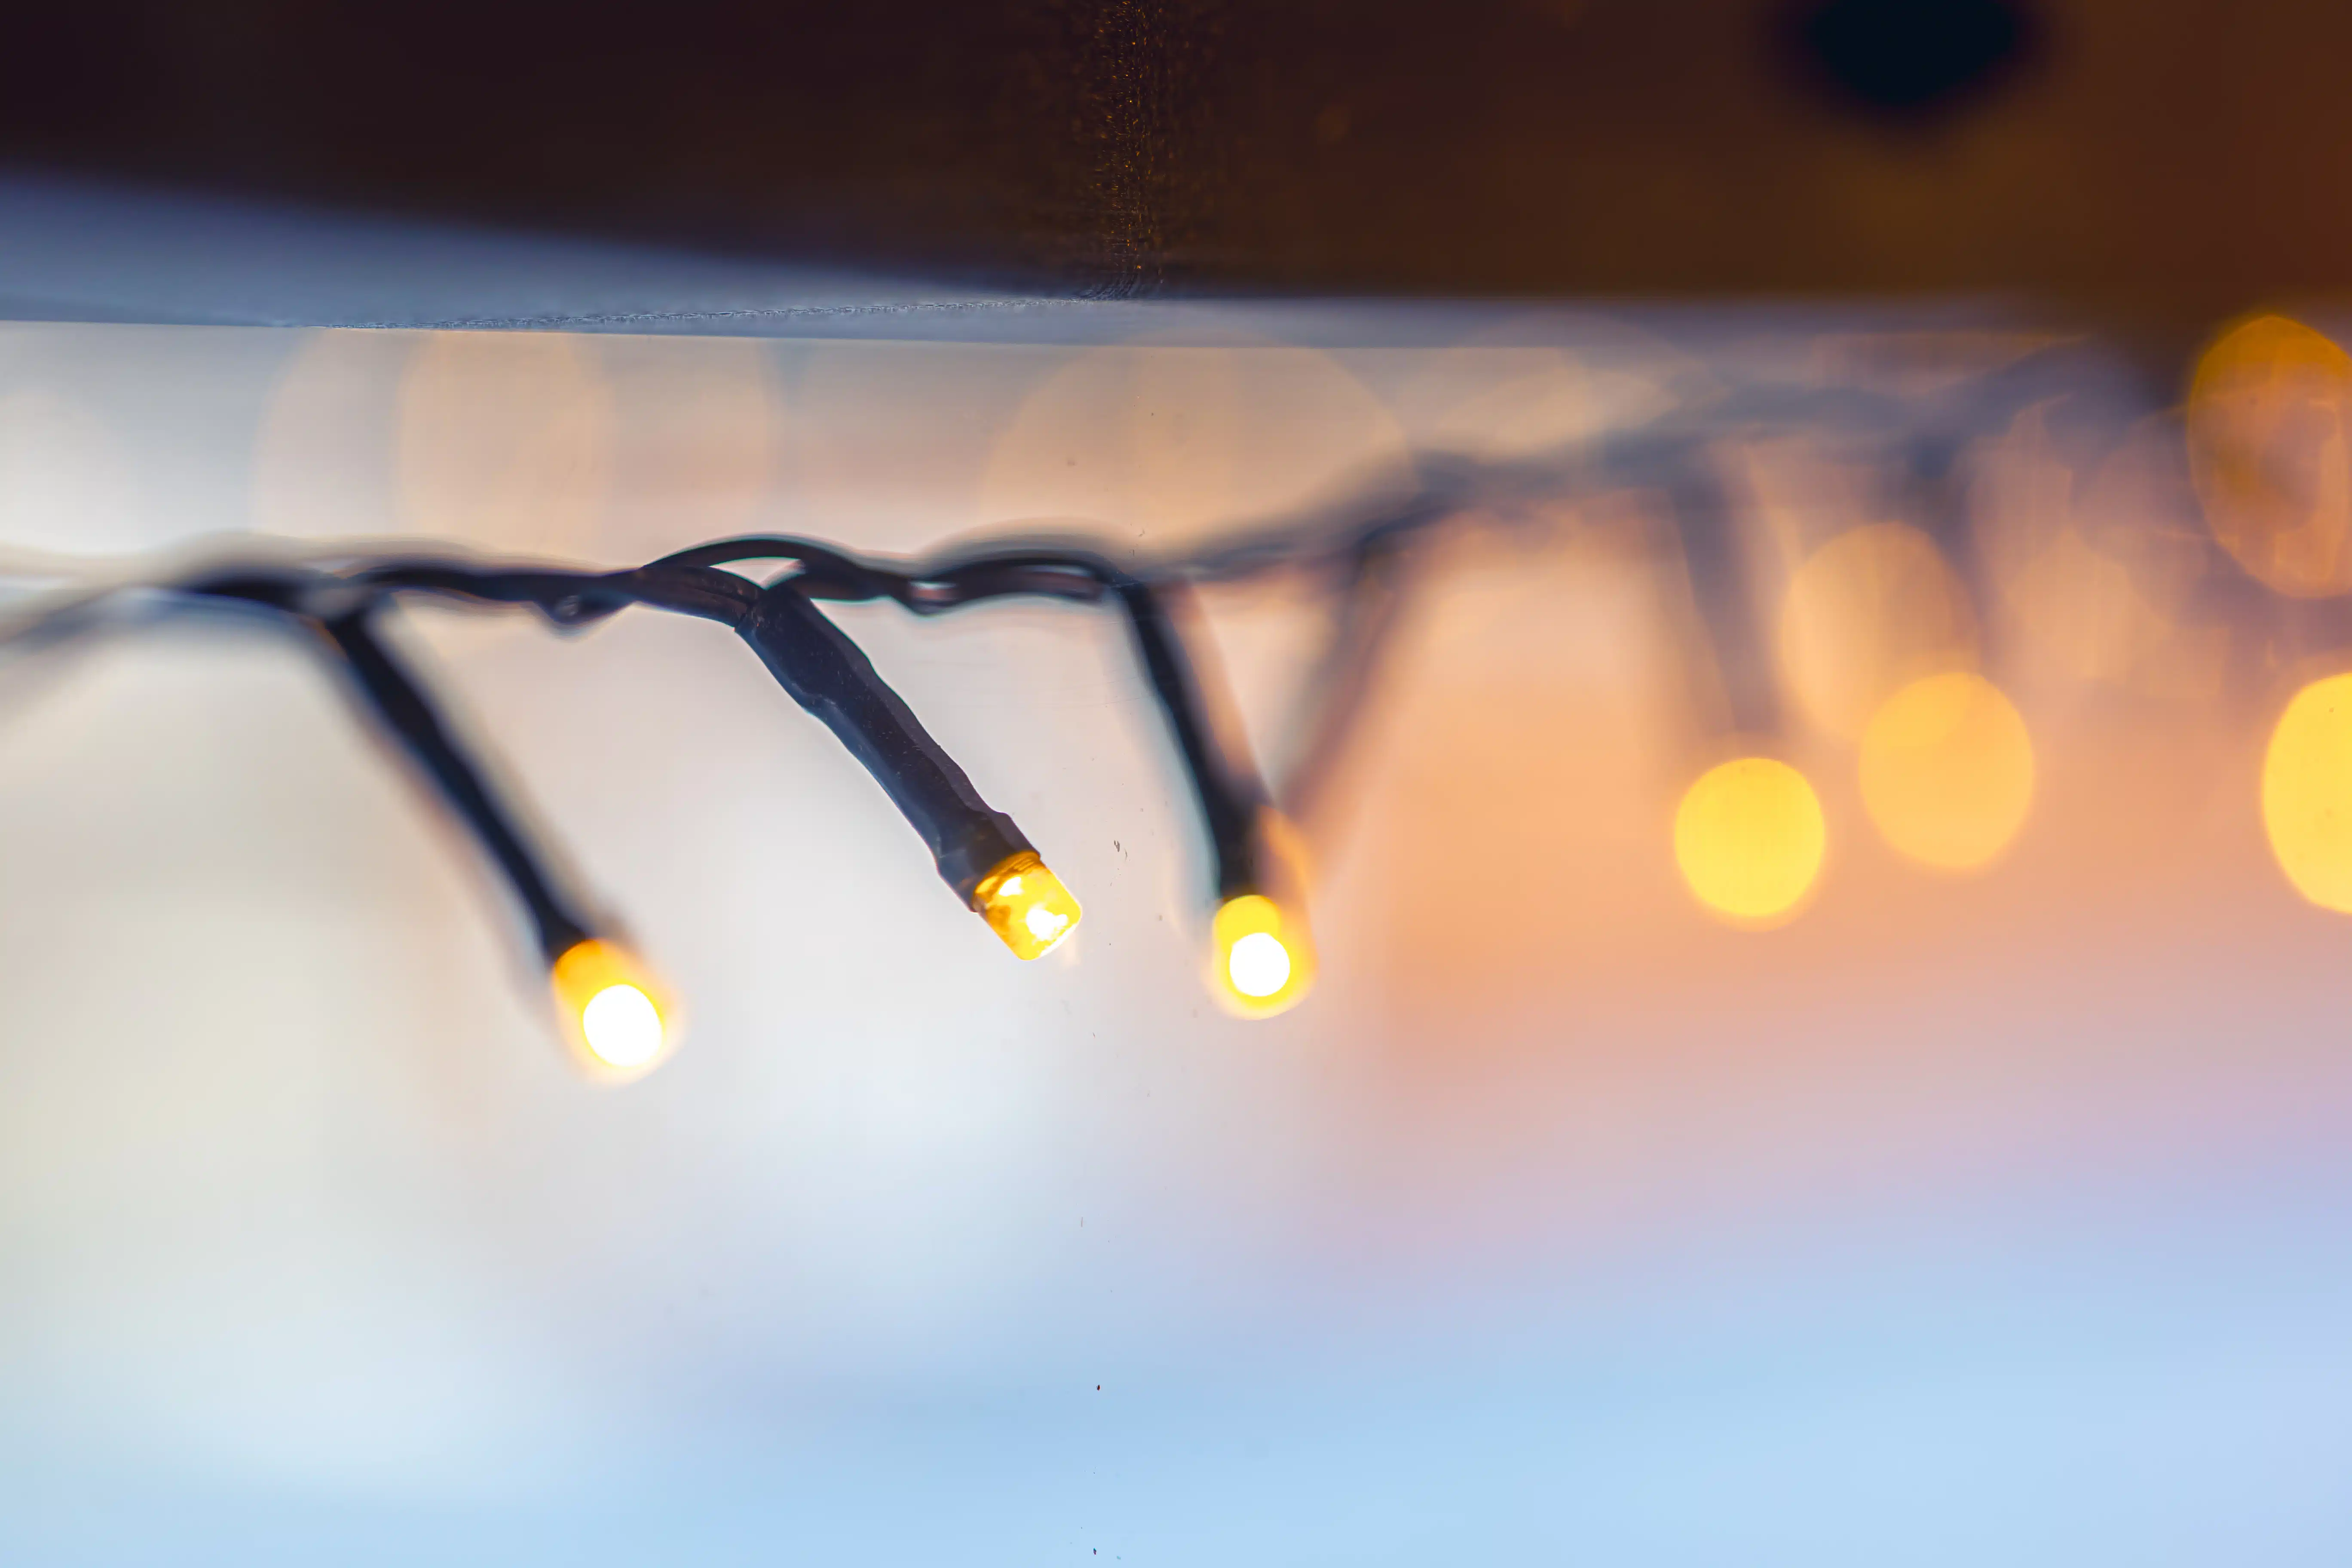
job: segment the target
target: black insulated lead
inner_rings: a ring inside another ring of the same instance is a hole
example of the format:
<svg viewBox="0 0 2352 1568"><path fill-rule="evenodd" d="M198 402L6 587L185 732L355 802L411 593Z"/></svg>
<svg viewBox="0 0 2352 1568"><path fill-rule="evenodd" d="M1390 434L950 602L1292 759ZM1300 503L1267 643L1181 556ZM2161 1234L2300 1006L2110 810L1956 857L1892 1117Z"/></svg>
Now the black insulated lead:
<svg viewBox="0 0 2352 1568"><path fill-rule="evenodd" d="M1129 625L1146 678L1160 703L1197 795L1213 851L1217 896L1221 900L1259 890L1259 825L1265 796L1254 773L1237 766L1216 739L1198 670L1174 625L1171 610L1171 596L1182 590L1127 579L1114 589Z"/></svg>
<svg viewBox="0 0 2352 1568"><path fill-rule="evenodd" d="M765 590L739 630L789 695L825 724L876 778L931 852L942 878L969 906L982 879L1016 854L1035 852L1010 817L991 808L950 756L931 738L902 699L884 681L862 651L788 578Z"/></svg>
<svg viewBox="0 0 2352 1568"><path fill-rule="evenodd" d="M376 635L373 611L365 607L310 621L339 658L358 700L423 772L496 863L534 925L541 951L550 963L594 933L562 892L520 825L452 734L419 683Z"/></svg>

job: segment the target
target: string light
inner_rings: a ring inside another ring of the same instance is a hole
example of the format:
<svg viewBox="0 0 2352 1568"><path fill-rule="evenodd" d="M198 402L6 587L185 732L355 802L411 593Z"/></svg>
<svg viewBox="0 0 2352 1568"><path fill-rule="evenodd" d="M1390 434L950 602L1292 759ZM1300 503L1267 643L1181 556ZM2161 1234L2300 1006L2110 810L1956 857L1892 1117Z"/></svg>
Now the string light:
<svg viewBox="0 0 2352 1568"><path fill-rule="evenodd" d="M1826 844L1825 819L1816 794L1801 772L1775 759L1752 755L1725 763L1706 772L1688 788L1676 813L1673 837L1675 859L1691 891L1707 910L1734 923L1756 928L1782 924L1797 911L1818 879Z"/></svg>
<svg viewBox="0 0 2352 1568"><path fill-rule="evenodd" d="M2282 870L2301 896L2321 908L2352 914L2352 674L2339 674L2311 682L2297 691L2278 718L2264 756L2261 783L2262 815L2268 840Z"/></svg>
<svg viewBox="0 0 2352 1568"><path fill-rule="evenodd" d="M1009 858L980 880L973 894L974 906L1016 957L1034 961L1056 947L1074 931L1082 913L1076 900L1034 853L1024 852Z"/></svg>
<svg viewBox="0 0 2352 1568"><path fill-rule="evenodd" d="M613 941L584 939L557 956L550 971L558 1019L582 1066L595 1077L614 1079L633 1079L655 1068L676 1047L677 1031L665 988L629 951Z"/></svg>
<svg viewBox="0 0 2352 1568"><path fill-rule="evenodd" d="M1192 793L1207 849L1208 984L1223 1004L1249 1017L1283 1012L1310 990L1318 965L1302 886L1279 850L1282 804L1308 811L1325 793L1382 647L1394 637L1416 540L1444 523L1552 528L1564 502L1636 490L1665 496L1735 729L1777 735L1781 710L1727 492L1711 470L1711 450L1727 431L1800 430L1914 442L1912 468L1933 471L1969 438L2002 431L2021 409L2072 389L2081 362L2059 347L2030 353L1993 376L1919 400L1769 386L1734 387L1627 431L1552 451L1483 458L1428 453L1409 492L1380 488L1311 513L1232 533L1179 557L1122 567L1084 543L986 544L915 562L861 556L815 540L774 536L718 541L619 572L492 563L431 552L294 556L257 542L248 560L180 569L127 586L155 590L166 605L229 606L309 628L355 696L474 836L530 921L552 980L566 1036L598 1076L632 1076L667 1058L679 1037L676 1005L540 849L379 633L407 596L526 607L569 629L635 607L710 620L738 634L796 703L827 727L878 784L925 846L941 879L1018 957L1030 961L1067 943L1083 920L1079 903L1009 816L994 809L821 605L887 600L921 617L1017 597L1098 605L1118 614ZM1674 823L1674 856L1695 896L1734 924L1770 925L1793 917L1818 881L1827 835L1820 801L1801 773L1773 758L1749 755L1711 770L1686 793ZM1306 742L1272 790L1242 742L1211 661L1191 656L1193 588L1278 571L1326 585L1337 612L1295 730ZM28 618L10 638L49 641L91 625L121 592L97 589ZM764 585L745 574L754 565L781 570Z"/></svg>
<svg viewBox="0 0 2352 1568"><path fill-rule="evenodd" d="M1213 992L1229 1011L1244 1017L1266 1017L1286 1011L1304 997L1313 984L1316 951L1303 918L1262 894L1247 893L1225 900L1216 910L1212 924L1210 982Z"/></svg>

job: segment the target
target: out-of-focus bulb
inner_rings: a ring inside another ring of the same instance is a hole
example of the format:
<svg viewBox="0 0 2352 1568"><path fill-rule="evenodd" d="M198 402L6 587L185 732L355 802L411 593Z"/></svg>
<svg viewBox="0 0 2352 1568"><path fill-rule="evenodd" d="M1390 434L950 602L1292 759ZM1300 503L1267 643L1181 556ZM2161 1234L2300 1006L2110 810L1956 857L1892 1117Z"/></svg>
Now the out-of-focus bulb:
<svg viewBox="0 0 2352 1568"><path fill-rule="evenodd" d="M1034 852L1023 851L1009 858L982 879L974 890L972 904L1016 956L1025 961L1039 958L1061 942L1079 922L1083 913L1076 900Z"/></svg>
<svg viewBox="0 0 2352 1568"><path fill-rule="evenodd" d="M2261 781L2261 808L2267 837L2281 868L2299 893L2316 906L2352 914L2352 816L2345 805L2352 797L2352 673L2316 679L2297 692L2278 720L2265 754Z"/></svg>
<svg viewBox="0 0 2352 1568"><path fill-rule="evenodd" d="M1700 777L1685 795L1674 823L1674 851L1689 889L1707 910L1736 924L1759 929L1792 919L1815 884L1825 851L1825 821L1817 795L1802 774L1784 763L1766 757L1745 757L1723 763Z"/></svg>
<svg viewBox="0 0 2352 1568"><path fill-rule="evenodd" d="M1297 1004L1311 986L1316 961L1311 936L1303 920L1261 894L1246 894L1225 900L1212 921L1212 989L1229 1011L1249 1017L1269 1016Z"/></svg>
<svg viewBox="0 0 2352 1568"><path fill-rule="evenodd" d="M2328 597L2352 590L2352 465L2347 465L2347 440L2352 440L2352 354L2311 326L2273 314L2240 323L2204 351L2197 366L2185 411L2185 443L2192 484L2215 538L2250 574L2278 593L2297 597Z"/></svg>
<svg viewBox="0 0 2352 1568"><path fill-rule="evenodd" d="M1246 997L1264 998L1274 994L1288 983L1294 966L1289 952L1278 938L1268 932L1253 931L1237 940L1227 958L1227 974L1234 989Z"/></svg>
<svg viewBox="0 0 2352 1568"><path fill-rule="evenodd" d="M588 1044L599 1058L616 1066L635 1067L648 1061L660 1050L663 1028L659 1012L645 991L627 984L615 984L596 994L583 1010L583 1029Z"/></svg>
<svg viewBox="0 0 2352 1568"><path fill-rule="evenodd" d="M676 1045L677 1030L664 1001L664 989L635 956L615 943L590 938L572 946L557 958L550 974L557 1008L569 1040L585 1068L602 1078L626 1079L650 1071Z"/></svg>

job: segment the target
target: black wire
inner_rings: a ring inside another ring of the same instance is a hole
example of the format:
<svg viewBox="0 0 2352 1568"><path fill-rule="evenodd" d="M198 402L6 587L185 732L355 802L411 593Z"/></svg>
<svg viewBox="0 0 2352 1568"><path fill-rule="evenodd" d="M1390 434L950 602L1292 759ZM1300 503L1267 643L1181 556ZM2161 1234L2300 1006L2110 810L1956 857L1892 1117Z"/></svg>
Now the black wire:
<svg viewBox="0 0 2352 1568"><path fill-rule="evenodd" d="M1015 855L1034 849L1010 817L991 808L956 762L927 732L906 703L880 677L861 649L801 592L797 578L788 578L764 590L740 632L790 696L826 724L875 777L930 849L941 876L968 905L982 879Z"/></svg>
<svg viewBox="0 0 2352 1568"><path fill-rule="evenodd" d="M1706 444L1732 436L1797 427L1883 440L1904 426L1904 400L1853 388L1733 387L1630 431L1518 459L1423 455L1412 487L1383 479L1276 523L1239 531L1186 554L1122 568L1084 545L982 545L912 562L866 557L813 539L764 535L701 544L630 571L600 572L417 555L328 565L264 563L208 568L158 585L166 594L265 605L325 626L363 690L473 826L541 926L543 942L579 926L417 687L368 634L368 617L395 595L419 595L534 608L557 626L580 627L635 605L715 620L750 639L788 690L836 731L925 837L951 885L968 881L971 857L1017 839L849 640L809 603L888 600L924 616L1012 596L1117 604L1192 783L1212 847L1220 894L1255 889L1263 852L1259 825L1268 794L1253 763L1221 742L1202 680L1170 612L1192 585L1286 570L1340 570L1348 596L1307 692L1307 739L1289 780L1303 807L1318 799L1392 624L1405 548L1423 532L1465 515L1540 515L1543 505L1624 487L1663 489L1673 498L1695 593L1739 728L1768 731L1779 723L1778 700L1729 530L1729 505L1706 466ZM1931 467L2032 405L2064 395L2079 380L2081 354L2057 344L1927 404L1912 426ZM16 634L20 639L67 635L95 618L86 598ZM759 560L792 563L785 596L724 568Z"/></svg>
<svg viewBox="0 0 2352 1568"><path fill-rule="evenodd" d="M564 895L517 821L452 734L418 681L377 635L373 622L383 613L378 605L365 605L344 614L310 621L337 655L358 697L428 778L502 872L532 922L542 955L551 963L593 932L590 922Z"/></svg>
<svg viewBox="0 0 2352 1568"><path fill-rule="evenodd" d="M417 767L488 855L529 918L542 957L551 963L565 951L595 934L594 925L565 892L512 811L446 724L422 681L377 635L374 623L388 611L383 595L366 588L354 592L345 579L300 568L216 569L183 581L175 590L190 600L259 611L310 632L345 678L354 700Z"/></svg>
<svg viewBox="0 0 2352 1568"><path fill-rule="evenodd" d="M1171 605L1188 591L1179 585L1155 586L1130 579L1116 590L1148 681L1158 698L1192 784L1213 852L1215 889L1221 900L1261 889L1261 814L1265 795L1254 770L1240 765L1218 739L1202 689L1200 672L1173 623Z"/></svg>
<svg viewBox="0 0 2352 1568"><path fill-rule="evenodd" d="M1171 618L1170 599L1185 592L1180 580L1155 585L1089 552L1024 546L964 553L937 564L889 563L796 538L772 536L717 542L666 557L647 571L764 560L793 561L801 570L787 581L802 595L851 602L887 598L925 616L1005 597L1030 596L1090 603L1109 597L1123 613L1146 679L1194 790L1213 857L1213 880L1220 899L1258 889L1262 871L1261 813L1267 798L1254 764L1218 739L1200 671Z"/></svg>

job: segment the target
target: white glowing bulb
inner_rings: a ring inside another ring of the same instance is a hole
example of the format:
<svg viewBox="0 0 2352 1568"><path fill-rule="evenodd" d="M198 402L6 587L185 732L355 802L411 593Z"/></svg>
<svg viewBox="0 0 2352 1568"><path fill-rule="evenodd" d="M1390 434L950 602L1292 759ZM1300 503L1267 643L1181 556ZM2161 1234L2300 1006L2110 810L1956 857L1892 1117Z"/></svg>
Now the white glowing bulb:
<svg viewBox="0 0 2352 1568"><path fill-rule="evenodd" d="M660 1053L663 1042L663 1023L653 999L635 985L617 983L600 991L585 1005L581 1015L582 1032L590 1049L599 1058L615 1068L635 1068L649 1062Z"/></svg>
<svg viewBox="0 0 2352 1568"><path fill-rule="evenodd" d="M1070 922L1067 916L1041 904L1031 907L1024 917L1024 922L1032 935L1039 942L1049 945L1057 941Z"/></svg>
<svg viewBox="0 0 2352 1568"><path fill-rule="evenodd" d="M1292 971L1292 957L1279 938L1264 931L1246 934L1234 942L1228 956L1228 974L1235 990L1246 997L1262 998L1276 994L1289 981Z"/></svg>

